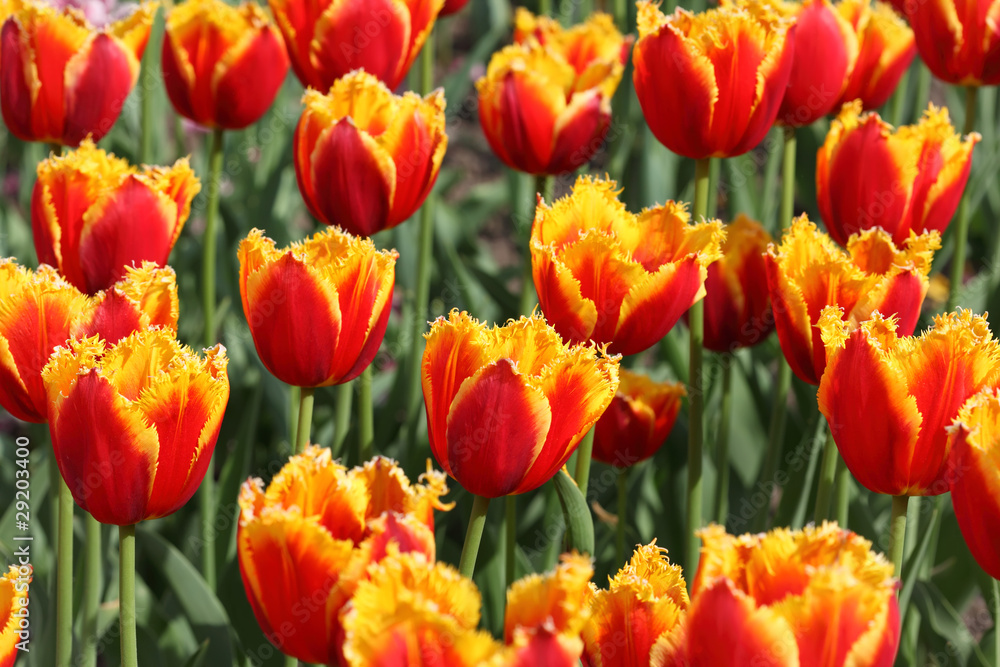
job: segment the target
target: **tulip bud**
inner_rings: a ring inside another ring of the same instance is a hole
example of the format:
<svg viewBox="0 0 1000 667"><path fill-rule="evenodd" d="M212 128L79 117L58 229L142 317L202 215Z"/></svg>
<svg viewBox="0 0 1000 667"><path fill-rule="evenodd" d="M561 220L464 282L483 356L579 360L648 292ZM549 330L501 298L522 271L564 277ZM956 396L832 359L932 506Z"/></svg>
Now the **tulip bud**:
<svg viewBox="0 0 1000 667"><path fill-rule="evenodd" d="M876 109L887 103L916 54L913 32L900 15L896 13L890 5L879 0L839 0L837 10L850 24L857 35L860 49L855 65L834 109L859 98L865 110Z"/></svg>
<svg viewBox="0 0 1000 667"><path fill-rule="evenodd" d="M593 459L621 468L626 468L653 456L664 443L676 422L683 398L687 394L684 384L675 382L654 382L646 376L623 369L619 369L620 382L617 393L608 408L600 418L595 427Z"/></svg>
<svg viewBox="0 0 1000 667"><path fill-rule="evenodd" d="M917 49L926 65L935 76L948 83L965 86L992 86L1000 84L1000 35L996 23L997 6L992 0L936 0L932 2L919 2L910 0L903 3L907 19L912 27Z"/></svg>

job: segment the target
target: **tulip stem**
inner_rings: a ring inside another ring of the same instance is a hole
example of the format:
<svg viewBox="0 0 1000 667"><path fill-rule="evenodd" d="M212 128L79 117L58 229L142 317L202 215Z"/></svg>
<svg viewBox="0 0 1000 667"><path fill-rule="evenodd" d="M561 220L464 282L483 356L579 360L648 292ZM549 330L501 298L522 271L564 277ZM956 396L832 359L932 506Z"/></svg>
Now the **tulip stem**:
<svg viewBox="0 0 1000 667"><path fill-rule="evenodd" d="M305 450L310 441L315 389L310 387L300 387L300 404L298 415L297 437L295 447L295 453L300 454Z"/></svg>
<svg viewBox="0 0 1000 667"><path fill-rule="evenodd" d="M899 127L903 120L904 105L908 92L908 86L910 77L909 68L903 74L897 85L890 102L890 121L893 126Z"/></svg>
<svg viewBox="0 0 1000 667"><path fill-rule="evenodd" d="M628 23L628 4L626 0L614 0L614 12L615 22L622 33L627 33L629 28Z"/></svg>
<svg viewBox="0 0 1000 667"><path fill-rule="evenodd" d="M289 397L289 413L290 435L290 447L293 454L296 453L296 444L298 441L298 420L301 397L301 389L297 386L290 386Z"/></svg>
<svg viewBox="0 0 1000 667"><path fill-rule="evenodd" d="M85 513L84 519L85 527L85 569L86 573L83 583L83 610L81 667L96 667L96 652L98 640L98 620L103 583L102 578L102 537L101 524L88 513Z"/></svg>
<svg viewBox="0 0 1000 667"><path fill-rule="evenodd" d="M531 231L538 194L551 206L554 189L554 177L542 175L535 178L535 190L527 204L525 215L529 222L528 226L522 277L522 285L519 306L520 313L524 315L531 315L537 301L534 287L533 270L531 254Z"/></svg>
<svg viewBox="0 0 1000 667"><path fill-rule="evenodd" d="M955 238L955 248L951 266L950 287L946 310L951 311L956 308L963 281L967 241L970 219L968 204L969 195L967 190L963 195L958 211ZM967 86L966 91L964 134L969 134L975 129L978 92L978 86Z"/></svg>
<svg viewBox="0 0 1000 667"><path fill-rule="evenodd" d="M702 527L703 406L704 402L702 367L704 328L704 301L700 300L690 308L688 321L689 333L689 424L688 457L687 518L687 545L685 565L691 571L695 570L700 553L699 541L695 533ZM698 159L695 164L695 188L693 208L693 220L698 223L705 217L708 207L711 158Z"/></svg>
<svg viewBox="0 0 1000 667"><path fill-rule="evenodd" d="M623 563L627 561L628 557L626 550L626 544L628 497L628 481L631 467L623 467L616 470L618 473L617 477L618 499L616 533L616 551L619 559L619 563Z"/></svg>
<svg viewBox="0 0 1000 667"><path fill-rule="evenodd" d="M152 164L152 102L154 83L150 71L155 58L153 53L154 49L146 48L141 63L141 70L139 82L140 110L140 128L141 134L139 155L141 164Z"/></svg>
<svg viewBox="0 0 1000 667"><path fill-rule="evenodd" d="M592 458L592 453L596 428L592 427L580 442L577 452L576 468L574 478L579 489L585 499L587 496Z"/></svg>
<svg viewBox="0 0 1000 667"><path fill-rule="evenodd" d="M844 529L848 526L850 491L850 484L851 474L846 465L842 457L838 457L838 462L836 476L835 507L836 514L835 517L839 526Z"/></svg>
<svg viewBox="0 0 1000 667"><path fill-rule="evenodd" d="M346 438L347 433L349 429L351 416L351 409L354 389L352 383L347 382L337 386L336 393L335 418L335 427L331 449L334 457L339 456Z"/></svg>
<svg viewBox="0 0 1000 667"><path fill-rule="evenodd" d="M122 667L138 667L136 635L135 586L135 526L131 525L119 526L119 591L121 651Z"/></svg>
<svg viewBox="0 0 1000 667"><path fill-rule="evenodd" d="M358 451L358 466L372 458L374 442L374 429L372 385L373 380L371 366L369 366L361 374L359 380L359 393L358 418L359 428Z"/></svg>
<svg viewBox="0 0 1000 667"><path fill-rule="evenodd" d="M894 576L901 580L901 571L904 552L905 536L908 504L909 496L904 495L900 496L893 496L890 525L889 557L894 567Z"/></svg>
<svg viewBox="0 0 1000 667"><path fill-rule="evenodd" d="M539 15L547 15L551 14L551 0L539 0L538 7Z"/></svg>
<svg viewBox="0 0 1000 667"><path fill-rule="evenodd" d="M828 430L821 467L814 510L814 521L817 525L829 518L830 508L839 456L839 452L833 438L832 431Z"/></svg>
<svg viewBox="0 0 1000 667"><path fill-rule="evenodd" d="M783 126L784 135L783 152L782 192L779 229L791 224L794 214L795 179L797 137L796 128L789 126Z"/></svg>
<svg viewBox="0 0 1000 667"><path fill-rule="evenodd" d="M475 570L476 562L483 532L490 499L480 496L474 496L474 501L466 535L460 559L459 570L464 577L472 579Z"/></svg>
<svg viewBox="0 0 1000 667"><path fill-rule="evenodd" d="M69 667L72 656L73 642L72 626L73 622L73 524L74 502L70 491L64 480L60 476L57 493L58 513L57 535L56 608L56 667Z"/></svg>
<svg viewBox="0 0 1000 667"><path fill-rule="evenodd" d="M517 516L517 500L515 495L508 495L505 499L505 572L506 579L505 589L509 589L511 585L516 579L516 548L517 532L516 528Z"/></svg>
<svg viewBox="0 0 1000 667"><path fill-rule="evenodd" d="M726 521L729 479L729 458L728 454L732 400L731 396L732 368L735 361L732 355L727 353L721 356L721 361L723 366L722 391L716 449L716 456L717 480L715 501L716 521L724 526Z"/></svg>

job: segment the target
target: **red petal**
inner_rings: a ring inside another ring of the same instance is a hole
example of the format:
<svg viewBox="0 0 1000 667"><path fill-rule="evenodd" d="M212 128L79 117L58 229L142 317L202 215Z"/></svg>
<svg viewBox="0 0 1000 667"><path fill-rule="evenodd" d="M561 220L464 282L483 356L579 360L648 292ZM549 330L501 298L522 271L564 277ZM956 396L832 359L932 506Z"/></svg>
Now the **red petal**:
<svg viewBox="0 0 1000 667"><path fill-rule="evenodd" d="M80 331L75 333L76 338L85 338L97 335L110 347L130 334L142 328L141 313L129 299L114 289L109 289L103 299L98 305L89 323Z"/></svg>
<svg viewBox="0 0 1000 667"><path fill-rule="evenodd" d="M135 79L126 54L115 40L107 34L99 33L94 38L87 53L77 57L85 58L83 68L72 77L67 71L66 109L64 143L77 146L89 133L95 142L104 137L117 120L125 101L134 85Z"/></svg>
<svg viewBox="0 0 1000 667"><path fill-rule="evenodd" d="M0 62L7 64L0 68L0 106L6 126L15 136L25 141L36 141L32 123L32 113L31 90L25 76L24 58L31 56L22 52L21 41L22 28L14 18L7 18L0 33ZM36 139L45 139L54 137L40 137Z"/></svg>
<svg viewBox="0 0 1000 667"><path fill-rule="evenodd" d="M271 105L286 76L288 68L288 59L283 43L277 33L271 27L265 27L242 55L216 83L213 98L215 107L213 118L219 126L229 129L241 129L259 120Z"/></svg>
<svg viewBox="0 0 1000 667"><path fill-rule="evenodd" d="M556 127L555 143L546 173L559 174L575 170L585 164L599 150L610 127L611 115L604 107L604 100L599 90L593 90L584 98L582 103L578 103L575 98L565 113L570 117L561 117Z"/></svg>
<svg viewBox="0 0 1000 667"><path fill-rule="evenodd" d="M842 31L833 5L825 0L815 0L810 3L804 3L796 18L795 57L778 116L781 121L790 126L804 126L810 124L834 110L848 74L849 59Z"/></svg>
<svg viewBox="0 0 1000 667"><path fill-rule="evenodd" d="M544 84L540 81L511 71L504 78L499 99L500 124L502 140L509 154L520 170L533 174L548 173L552 153L556 119L546 100L546 94L538 88Z"/></svg>
<svg viewBox="0 0 1000 667"><path fill-rule="evenodd" d="M186 118L195 120L206 124L207 119L198 117L192 97L192 91L189 87L180 65L178 56L169 34L164 34L161 52L161 67L164 85L170 101L178 113Z"/></svg>
<svg viewBox="0 0 1000 667"><path fill-rule="evenodd" d="M313 28L316 36L312 53L324 89L330 87L334 81L354 70L363 69L383 81L391 89L396 88L405 72L401 75L400 70L407 56L406 50L411 36L409 13L402 3L394 0L342 0L330 4Z"/></svg>

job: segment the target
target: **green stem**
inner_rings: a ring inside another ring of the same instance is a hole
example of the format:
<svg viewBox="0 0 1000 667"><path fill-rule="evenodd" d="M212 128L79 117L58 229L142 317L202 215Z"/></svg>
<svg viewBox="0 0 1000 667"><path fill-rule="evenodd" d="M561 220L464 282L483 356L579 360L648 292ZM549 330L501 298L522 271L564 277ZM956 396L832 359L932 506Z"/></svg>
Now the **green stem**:
<svg viewBox="0 0 1000 667"><path fill-rule="evenodd" d="M505 590L510 588L511 584L516 580L516 562L515 558L516 552L517 528L516 530L517 516L517 501L516 496L510 495L505 498L505 575L506 579L505 584Z"/></svg>
<svg viewBox="0 0 1000 667"><path fill-rule="evenodd" d="M968 191L963 196L959 207L957 217L957 225L955 233L955 247L952 261L949 297L947 303L946 310L951 311L956 308L959 295L962 288L966 255L966 249L970 219L968 204ZM978 91L978 86L967 86L966 91L964 134L968 134L974 130L976 121L976 110Z"/></svg>
<svg viewBox="0 0 1000 667"><path fill-rule="evenodd" d="M823 453L823 457L816 497L814 512L814 521L817 525L829 518L837 465L839 457L839 452L833 438L832 432L828 429L827 438Z"/></svg>
<svg viewBox="0 0 1000 667"><path fill-rule="evenodd" d="M712 160L710 163L708 192L710 193L707 200L707 208L705 214L706 219L713 219L717 218L718 204L718 185L720 177L721 167L721 160Z"/></svg>
<svg viewBox="0 0 1000 667"><path fill-rule="evenodd" d="M723 365L722 392L716 448L716 460L717 478L715 503L716 521L722 525L726 524L726 519L729 479L729 457L728 453L730 428L732 399L731 394L732 367L735 362L731 354L723 354L721 361Z"/></svg>
<svg viewBox="0 0 1000 667"><path fill-rule="evenodd" d="M58 486L58 528L56 546L57 550L56 593L56 667L68 667L72 658L73 640L72 626L73 622L73 522L74 504L70 490L61 477Z"/></svg>
<svg viewBox="0 0 1000 667"><path fill-rule="evenodd" d="M584 498L586 498L589 481L594 440L595 428L592 427L581 441L577 450L577 456L575 473L574 478Z"/></svg>
<svg viewBox="0 0 1000 667"><path fill-rule="evenodd" d="M775 394L770 423L768 448L759 483L767 484L773 481L776 475L778 463L783 448L787 411L787 399L792 377L790 366L782 355L778 360L778 372L775 389ZM762 531L767 528L769 511L765 509L757 514L755 530Z"/></svg>
<svg viewBox="0 0 1000 667"><path fill-rule="evenodd" d="M1000 663L1000 582L996 579L992 579L992 587L994 607L994 654L996 663Z"/></svg>
<svg viewBox="0 0 1000 667"><path fill-rule="evenodd" d="M539 0L538 6L538 10L540 15L551 15L551 0Z"/></svg>
<svg viewBox="0 0 1000 667"><path fill-rule="evenodd" d="M549 571L554 567L561 552L565 522L560 502L554 481L550 481L546 486L546 505L544 521L545 533L548 543L543 554L543 559L539 571Z"/></svg>
<svg viewBox="0 0 1000 667"><path fill-rule="evenodd" d="M475 570L476 562L484 528L486 516L490 502L489 498L474 495L474 501L465 539L459 565L459 571L464 577L472 579Z"/></svg>
<svg viewBox="0 0 1000 667"><path fill-rule="evenodd" d="M620 563L624 563L628 560L628 556L626 544L626 539L628 507L628 480L631 468L629 467L618 468L617 484L618 490L618 499L616 533L616 552Z"/></svg>
<svg viewBox="0 0 1000 667"><path fill-rule="evenodd" d="M894 92L890 102L890 121L893 126L899 127L903 120L904 107L907 94L910 75L909 70L906 70L900 80Z"/></svg>
<svg viewBox="0 0 1000 667"><path fill-rule="evenodd" d="M142 164L153 164L152 153L152 100L154 89L152 78L149 71L155 61L153 49L146 49L141 65L141 74L139 83L140 109L140 123L141 133L139 157Z"/></svg>
<svg viewBox="0 0 1000 667"><path fill-rule="evenodd" d="M347 433L350 425L352 401L354 388L352 382L347 382L337 386L334 423L335 427L331 449L335 457L339 456L346 438Z"/></svg>
<svg viewBox="0 0 1000 667"><path fill-rule="evenodd" d="M359 424L358 457L357 465L360 465L372 458L374 443L374 427L373 406L372 385L373 379L370 365L362 373L359 379L358 424Z"/></svg>
<svg viewBox="0 0 1000 667"><path fill-rule="evenodd" d="M285 667L298 667L299 665L298 659L290 656L285 656L284 663Z"/></svg>
<svg viewBox="0 0 1000 667"><path fill-rule="evenodd" d="M796 127L784 126L783 130L784 134L783 151L782 193L779 226L783 228L791 224L794 212L796 153Z"/></svg>
<svg viewBox="0 0 1000 667"><path fill-rule="evenodd" d="M531 225L529 224L528 229L522 274L522 285L519 306L520 314L530 315L537 302L534 286L533 271L530 246L531 232ZM536 203L537 195L541 195L547 204L551 205L554 191L554 180L552 176L538 175L535 179L535 191L532 195L525 212L527 217L533 220Z"/></svg>
<svg viewBox="0 0 1000 667"><path fill-rule="evenodd" d="M918 75L915 102L916 105L915 110L916 114L921 113L927 106L929 99L932 76L930 71L924 63L918 59L917 68L918 66Z"/></svg>
<svg viewBox="0 0 1000 667"><path fill-rule="evenodd" d="M300 387L300 405L298 417L297 436L295 447L295 453L300 454L303 452L310 441L315 389L310 387Z"/></svg>
<svg viewBox="0 0 1000 667"><path fill-rule="evenodd" d="M293 454L296 453L296 444L298 441L298 431L299 411L301 400L301 389L297 386L290 386L289 397L289 412L290 434L290 445Z"/></svg>
<svg viewBox="0 0 1000 667"><path fill-rule="evenodd" d="M909 496L893 496L890 527L889 558L894 567L894 577L901 579L901 571L903 559L907 514L907 508Z"/></svg>
<svg viewBox="0 0 1000 667"><path fill-rule="evenodd" d="M81 663L82 667L95 667L97 659L96 655L98 640L98 620L103 583L102 552L102 537L101 524L88 513L85 513L84 519L85 527L85 576L83 584L82 603L83 612Z"/></svg>
<svg viewBox="0 0 1000 667"><path fill-rule="evenodd" d="M836 475L835 498L835 517L838 524L842 529L848 526L851 474L846 465L842 457L838 457L838 462Z"/></svg>
<svg viewBox="0 0 1000 667"><path fill-rule="evenodd" d="M629 28L628 23L628 4L627 0L614 0L614 12L615 22L621 32L624 33L628 32Z"/></svg>
<svg viewBox="0 0 1000 667"><path fill-rule="evenodd" d="M119 526L119 551L120 555L119 574L120 635L121 647L122 667L138 667L136 635L135 588L135 525Z"/></svg>

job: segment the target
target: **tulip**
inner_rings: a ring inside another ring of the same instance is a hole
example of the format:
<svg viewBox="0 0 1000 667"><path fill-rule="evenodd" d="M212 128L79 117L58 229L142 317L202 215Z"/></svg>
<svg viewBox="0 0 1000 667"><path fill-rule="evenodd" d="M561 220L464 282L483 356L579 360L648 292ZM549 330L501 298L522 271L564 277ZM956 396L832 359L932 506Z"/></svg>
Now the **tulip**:
<svg viewBox="0 0 1000 667"><path fill-rule="evenodd" d="M931 2L905 2L904 6L907 19L912 27L917 49L923 61L934 75L945 82L965 86L991 86L1000 84L1000 34L996 22L997 5L991 0L935 0Z"/></svg>
<svg viewBox="0 0 1000 667"><path fill-rule="evenodd" d="M125 101L138 79L140 64L157 7L155 2L143 4L129 17L98 30L89 24L80 13L67 9L60 11L34 0L24 0L4 23L0 36L0 106L5 123L12 134L25 141L36 141L75 146L89 135L96 141L105 136L117 119Z"/></svg>
<svg viewBox="0 0 1000 667"><path fill-rule="evenodd" d="M751 150L761 142L776 119L791 74L794 51L794 25L755 2L742 6L726 5L697 15L680 8L666 17L655 3L644 0L638 4L639 39L633 53L635 90L645 117L654 136L671 151L695 159L736 156Z"/></svg>
<svg viewBox="0 0 1000 667"><path fill-rule="evenodd" d="M138 269L128 269L126 277L111 289L89 298L64 280L53 268L43 264L34 273L9 260L0 260L0 293L6 296L0 312L0 405L18 419L38 423L48 421L49 407L42 379L42 371L54 350L72 338L98 336L111 345L133 332L157 326L175 330L179 308L173 269L158 269L149 263Z"/></svg>
<svg viewBox="0 0 1000 667"><path fill-rule="evenodd" d="M564 31L556 21L543 17L535 17L525 10L518 10L514 43L494 54L489 63L486 75L477 81L480 123L494 153L511 168L536 175L555 175L575 170L588 162L602 145L611 122L611 99L621 79L630 42L619 33L609 15L597 12L585 23Z"/></svg>
<svg viewBox="0 0 1000 667"><path fill-rule="evenodd" d="M668 636L678 626L689 604L687 589L680 567L669 563L666 550L656 546L655 541L648 545L638 547L629 562L610 580L608 590L595 590L590 604L591 616L583 630L582 636L585 646L583 657L583 667L632 667L650 665L650 650L662 636Z"/></svg>
<svg viewBox="0 0 1000 667"><path fill-rule="evenodd" d="M281 35L258 5L247 3L234 7L220 0L188 0L168 12L162 50L162 66L164 82L170 100L179 114L206 127L230 129L241 129L257 121L271 105L285 78L288 68L288 57Z"/></svg>
<svg viewBox="0 0 1000 667"><path fill-rule="evenodd" d="M934 251L940 247L940 235L934 231L912 236L899 249L886 233L877 227L849 237L846 251L836 245L803 215L796 219L778 246L771 244L765 257L768 285L779 341L785 357L795 374L805 382L817 385L826 367L827 355L817 326L823 308L830 305L842 307L846 321L853 327L867 319L876 311L898 317L898 329L906 335L914 331L929 284L928 278Z"/></svg>
<svg viewBox="0 0 1000 667"><path fill-rule="evenodd" d="M704 348L718 352L732 352L739 348L755 345L765 340L774 328L774 320L768 296L764 255L772 239L769 233L757 222L741 214L725 229L725 238L721 247L721 258L708 266L705 283Z"/></svg>
<svg viewBox="0 0 1000 667"><path fill-rule="evenodd" d="M860 49L853 71L834 108L857 99L861 100L864 110L878 109L889 100L916 54L913 31L889 4L876 0L839 0L837 10L850 24L857 33Z"/></svg>
<svg viewBox="0 0 1000 667"><path fill-rule="evenodd" d="M460 11L468 4L469 0L445 0L444 4L438 16L441 17L452 15Z"/></svg>
<svg viewBox="0 0 1000 667"><path fill-rule="evenodd" d="M381 80L391 89L396 89L404 79L430 33L445 0L321 0L317 2L302 0L269 0L268 4L284 37L293 70L304 87L322 90L330 88L336 80L356 70L362 69Z"/></svg>
<svg viewBox="0 0 1000 667"><path fill-rule="evenodd" d="M127 267L140 265L147 260L161 265L165 264L189 214L192 200L200 190L200 183L185 158L177 161L172 168L146 167L139 171L124 160L97 148L90 140L85 140L77 150L45 160L38 165L31 207L34 242L39 261L57 267L66 280L88 295L106 289L125 276Z"/></svg>
<svg viewBox="0 0 1000 667"><path fill-rule="evenodd" d="M624 369L619 369L620 381L617 393L608 408L600 418L595 427L593 458L604 463L624 469L651 457L659 450L674 426L684 397L687 393L684 384L676 382L654 382L649 377Z"/></svg>
<svg viewBox="0 0 1000 667"><path fill-rule="evenodd" d="M818 324L827 348L828 365L819 387L818 400L821 412L827 417L835 441L845 463L858 482L874 492L897 496L938 495L949 490L949 454L952 445L947 430L966 401L982 390L1000 384L1000 345L993 338L985 318L963 311L936 316L933 326L918 337L898 336L896 319L876 313L854 330L842 321L836 308L826 308Z"/></svg>
<svg viewBox="0 0 1000 667"><path fill-rule="evenodd" d="M856 101L845 106L831 127L826 139L817 156L816 182L818 203L822 217L833 240L845 246L849 236L859 231L879 227L891 235L894 243L902 244L912 232L919 234L932 230L943 233L954 215L969 177L974 146L981 138L978 133L972 133L963 140L950 123L947 109L930 106L919 123L894 129L874 112L861 114L862 104Z"/></svg>
<svg viewBox="0 0 1000 667"><path fill-rule="evenodd" d="M260 479L249 479L242 487L239 500L241 510L237 539L237 553L245 589L256 617L269 640L287 654L307 663L343 664L344 631L338 615L366 578L369 566L393 554L416 552L434 559L433 509L450 509L438 500L447 490L442 473L428 470L420 485L412 485L395 463L381 458L349 471L332 460L330 450L311 445L301 454L292 457L265 489ZM301 614L304 608L323 609L323 613Z"/></svg>
<svg viewBox="0 0 1000 667"><path fill-rule="evenodd" d="M540 316L532 316L490 329L463 312L452 311L447 319L438 317L428 334L422 365L422 381L432 453L444 470L470 492L485 499L533 491L554 476L613 399L618 383L618 359L601 354L593 346L566 344Z"/></svg>
<svg viewBox="0 0 1000 667"><path fill-rule="evenodd" d="M541 307L553 327L565 338L576 343L590 341L606 345L613 353L634 354L658 343L690 306L704 297L708 265L721 257L722 225L717 221L692 224L684 204L672 202L644 211L638 216L628 212L619 200L615 181L579 177L570 195L549 206L540 201L536 211L531 240L533 275Z"/></svg>
<svg viewBox="0 0 1000 667"><path fill-rule="evenodd" d="M72 342L55 350L42 373L49 404L50 431L56 463L77 504L102 523L125 526L171 514L188 502L207 471L229 395L225 349L218 345L201 357L177 342L173 330L154 328L137 332L108 347L97 336Z"/></svg>
<svg viewBox="0 0 1000 667"><path fill-rule="evenodd" d="M28 635L22 629L22 619L30 619L28 607L28 588L31 581L31 566L16 567L11 565L9 569L0 579L0 667L12 667L20 653L17 645L22 642L27 645Z"/></svg>
<svg viewBox="0 0 1000 667"><path fill-rule="evenodd" d="M259 230L253 229L239 246L240 288L244 312L259 356L269 371L282 381L295 386L316 387L344 383L358 376L374 359L385 332L391 308L397 253L378 251L370 239L353 237L335 228L329 228L302 242L281 250Z"/></svg>
<svg viewBox="0 0 1000 667"><path fill-rule="evenodd" d="M440 90L422 99L411 91L397 97L372 75L360 71L351 73L334 84L327 96L309 89L303 97L305 109L296 129L294 139L294 160L300 192L313 215L325 224L337 225L354 234L368 236L401 223L419 209L435 183L447 145L444 114L445 100Z"/></svg>

